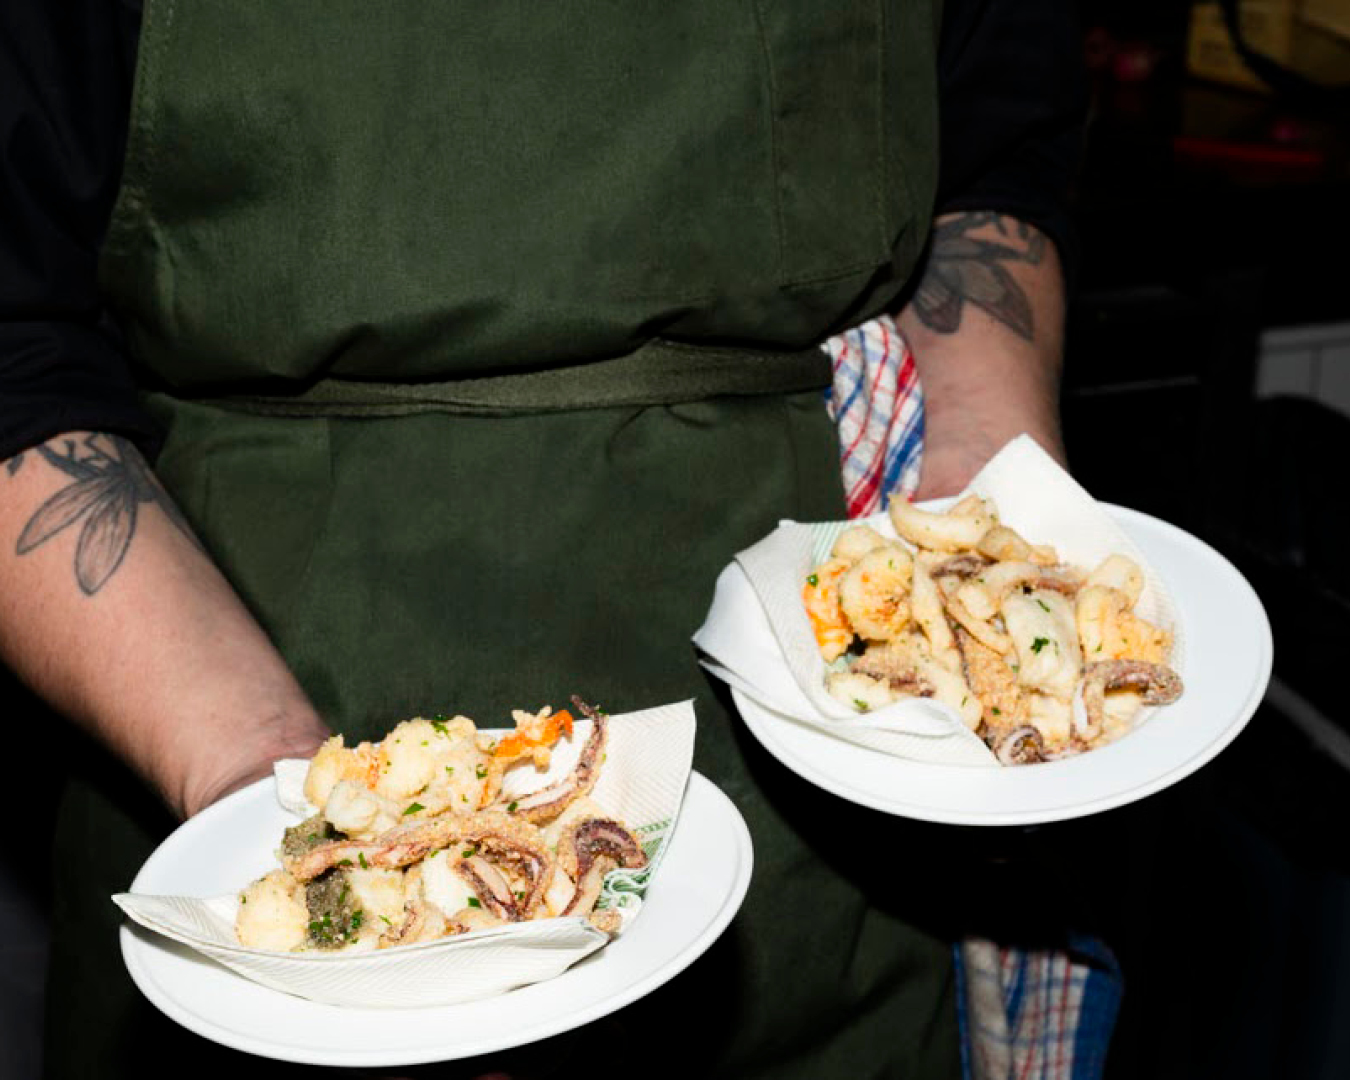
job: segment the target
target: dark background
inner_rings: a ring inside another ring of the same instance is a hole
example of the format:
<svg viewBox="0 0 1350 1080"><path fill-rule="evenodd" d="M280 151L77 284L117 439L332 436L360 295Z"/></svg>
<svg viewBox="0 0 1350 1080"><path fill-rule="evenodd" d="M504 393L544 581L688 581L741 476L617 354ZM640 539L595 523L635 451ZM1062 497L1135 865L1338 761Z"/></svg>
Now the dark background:
<svg viewBox="0 0 1350 1080"><path fill-rule="evenodd" d="M1126 988L1107 1077L1350 1077L1350 849L1339 829L1350 817L1350 745L1338 676L1349 644L1350 574L1340 549L1347 525L1350 392L1318 401L1317 386L1350 386L1350 214L1346 93L1279 81L1279 92L1234 89L1190 76L1186 69L1187 4L1155 2L1081 3L1085 47L1093 82L1093 109L1076 200L1082 247L1066 350L1064 416L1071 467L1093 495L1168 519L1208 541L1244 571L1269 610L1275 638L1275 678L1263 706L1233 746L1197 775L1142 803L1044 836L1042 842L1112 844L1124 860L1087 876L1104 933L1122 965ZM1303 326L1339 327L1341 346L1314 358L1322 377L1308 386L1306 358L1284 356L1272 343Z"/></svg>
<svg viewBox="0 0 1350 1080"><path fill-rule="evenodd" d="M1275 679L1265 702L1238 741L1201 772L1140 804L1022 836L1033 873L1039 859L1080 854L1061 894L1114 949L1127 990L1107 1068L1107 1077L1350 1077L1350 848L1340 830L1350 819L1350 746L1338 677L1350 639L1350 563L1339 551L1347 531L1345 463L1350 435L1350 389L1339 400L1319 400L1318 385L1350 387L1350 212L1345 95L1278 80L1276 90L1240 90L1195 78L1185 68L1188 5L1164 0L1082 0L1079 7L1094 99L1074 205L1082 235L1068 327L1063 410L1072 469L1092 494L1172 521L1211 543L1248 575L1270 613L1276 642ZM0 1075L35 1076L43 940L45 836L40 828L10 842L0 872L0 988ZM1343 344L1314 358L1318 382L1271 344L1300 326L1341 328ZM40 782L61 772L40 742L32 773Z"/></svg>

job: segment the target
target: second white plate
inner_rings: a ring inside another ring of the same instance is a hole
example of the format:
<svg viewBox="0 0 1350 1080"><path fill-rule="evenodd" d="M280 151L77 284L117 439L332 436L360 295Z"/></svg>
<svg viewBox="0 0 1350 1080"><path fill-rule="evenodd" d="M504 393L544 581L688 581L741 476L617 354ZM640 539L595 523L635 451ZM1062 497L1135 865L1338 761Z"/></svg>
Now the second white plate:
<svg viewBox="0 0 1350 1080"><path fill-rule="evenodd" d="M1148 796L1188 776L1219 754L1240 732L1260 704L1271 674L1273 649L1269 620L1253 589L1230 562L1196 537L1164 521L1124 507L1102 505L1141 549L1171 591L1187 634L1185 692L1178 702L1155 711L1138 729L1111 745L1062 761L998 769L944 766L908 761L850 743L771 711L733 689L733 696L749 730L779 761L805 779L845 799L895 815L943 823L974 825L1024 825L1074 818L1114 808Z"/></svg>
<svg viewBox="0 0 1350 1080"><path fill-rule="evenodd" d="M129 923L121 931L122 956L134 981L151 1002L172 1019L205 1038L260 1056L319 1065L385 1067L458 1059L527 1044L594 1021L656 989L686 968L716 940L736 913L748 889L753 859L749 830L733 804L715 785L694 771L667 852L646 897L641 914L618 939L555 978L490 998L458 1005L411 1009L361 1009L326 1005L285 994L246 980L184 946ZM242 837L279 834L286 822L268 781L234 799ZM172 894L191 886L175 878L173 865L150 862L132 885L133 891ZM216 851L223 881L247 881L255 868L245 864L256 844L240 845L240 852Z"/></svg>

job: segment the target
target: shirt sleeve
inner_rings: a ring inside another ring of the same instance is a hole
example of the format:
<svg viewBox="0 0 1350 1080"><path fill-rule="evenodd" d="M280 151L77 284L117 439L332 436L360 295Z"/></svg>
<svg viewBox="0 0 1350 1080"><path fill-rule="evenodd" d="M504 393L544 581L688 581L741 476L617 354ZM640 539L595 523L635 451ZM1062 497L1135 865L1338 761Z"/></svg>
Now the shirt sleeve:
<svg viewBox="0 0 1350 1080"><path fill-rule="evenodd" d="M127 435L152 453L158 436L154 423L141 407L117 331L101 304L97 281L97 257L117 190L124 150L139 14L133 0L7 0L0 4L0 460L67 430L102 430Z"/></svg>
<svg viewBox="0 0 1350 1080"><path fill-rule="evenodd" d="M940 116L940 150L937 213L989 210L1014 216L1038 228L1056 243L1069 273L1077 257L1068 198L1080 157L1087 107L1087 92L1080 31L1072 5L1060 0L946 0L939 44Z"/></svg>

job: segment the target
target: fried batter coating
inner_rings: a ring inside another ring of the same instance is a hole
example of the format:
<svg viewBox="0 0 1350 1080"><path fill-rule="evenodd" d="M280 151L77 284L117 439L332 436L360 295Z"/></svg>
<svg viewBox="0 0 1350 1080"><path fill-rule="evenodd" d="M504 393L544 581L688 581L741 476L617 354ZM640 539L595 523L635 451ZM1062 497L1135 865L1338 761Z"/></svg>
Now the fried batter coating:
<svg viewBox="0 0 1350 1080"><path fill-rule="evenodd" d="M286 953L302 948L307 942L310 917L305 898L305 887L284 870L278 869L271 872L251 884L240 894L235 923L236 938L245 947Z"/></svg>
<svg viewBox="0 0 1350 1080"><path fill-rule="evenodd" d="M851 566L840 579L839 588L840 607L855 633L866 640L883 642L896 640L910 626L910 588L913 575L913 561L909 551L896 543L870 551Z"/></svg>
<svg viewBox="0 0 1350 1080"><path fill-rule="evenodd" d="M963 628L958 628L956 634L968 684L981 706L982 733L991 745L1003 741L1001 737L1027 724L1028 707L1016 674L1001 654L984 645Z"/></svg>
<svg viewBox="0 0 1350 1080"><path fill-rule="evenodd" d="M899 498L889 502L889 517L900 541L890 540L869 525L854 525L841 532L828 559L810 575L803 596L824 659L834 667L824 675L827 693L863 713L909 697L929 697L951 704L1006 764L1054 759L1104 744L1128 729L1143 703L1164 703L1156 691L1143 692L1139 677L1088 687L1085 667L1105 660L1165 666L1173 645L1172 635L1132 611L1145 589L1144 571L1123 553L1107 556L1090 572L1062 563L1054 546L1033 543L1000 521L990 501L971 494L942 513L920 509ZM1091 720L1075 720L1074 703L1080 688L1091 703Z"/></svg>

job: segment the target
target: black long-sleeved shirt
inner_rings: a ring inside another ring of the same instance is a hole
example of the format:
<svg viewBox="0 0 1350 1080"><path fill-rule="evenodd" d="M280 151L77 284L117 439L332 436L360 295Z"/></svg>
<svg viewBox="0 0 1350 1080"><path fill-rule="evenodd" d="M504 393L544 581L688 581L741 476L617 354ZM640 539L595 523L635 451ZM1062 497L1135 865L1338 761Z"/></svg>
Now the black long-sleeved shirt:
<svg viewBox="0 0 1350 1080"><path fill-rule="evenodd" d="M6 0L0 7L0 460L67 430L102 430L123 433L152 448L157 431L137 402L136 384L116 327L102 304L96 277L97 257L120 181L140 23L140 0ZM1063 0L946 0L940 48L940 147L937 211L990 210L1013 215L1037 227L1066 251L1071 248L1067 193L1078 151L1083 105L1076 27Z"/></svg>

